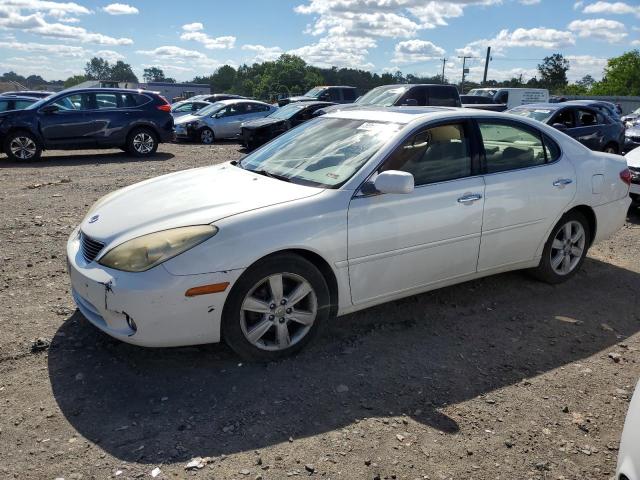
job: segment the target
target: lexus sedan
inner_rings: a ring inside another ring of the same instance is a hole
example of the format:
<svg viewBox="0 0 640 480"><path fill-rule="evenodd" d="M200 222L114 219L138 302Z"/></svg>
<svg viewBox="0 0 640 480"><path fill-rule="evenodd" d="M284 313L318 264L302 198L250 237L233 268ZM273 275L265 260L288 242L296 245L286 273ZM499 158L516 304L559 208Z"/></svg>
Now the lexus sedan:
<svg viewBox="0 0 640 480"><path fill-rule="evenodd" d="M407 296L501 272L527 268L545 282L558 283L570 279L580 268L590 247L622 228L629 205L630 172L623 157L592 151L553 128L533 120L495 112L461 109L408 107L343 111L316 118L287 132L238 161L172 173L118 190L97 201L68 239L67 252L73 297L80 311L93 325L119 340L143 346L180 346L225 341L244 359L269 361L298 351L314 337L327 319Z"/></svg>
<svg viewBox="0 0 640 480"><path fill-rule="evenodd" d="M173 119L170 113L170 106L163 97L153 92L141 90L95 88L69 90L41 99L21 110L0 112L0 144L11 161L29 161L39 159L43 150L61 149L120 148L137 157L146 157L155 154L159 143L174 140Z"/></svg>
<svg viewBox="0 0 640 480"><path fill-rule="evenodd" d="M565 102L554 104L549 103L525 105L511 109L507 113L530 118L548 124L574 138L592 150L603 151L609 153L619 153L623 150L624 140L624 127L621 122L610 117L601 111L593 107L572 102Z"/></svg>
<svg viewBox="0 0 640 480"><path fill-rule="evenodd" d="M240 99L231 99L217 102L194 113L176 119L176 135L179 140L199 141L204 144L211 144L216 139L236 138L241 134L241 123L251 120L265 117L276 111L277 107L259 101Z"/></svg>

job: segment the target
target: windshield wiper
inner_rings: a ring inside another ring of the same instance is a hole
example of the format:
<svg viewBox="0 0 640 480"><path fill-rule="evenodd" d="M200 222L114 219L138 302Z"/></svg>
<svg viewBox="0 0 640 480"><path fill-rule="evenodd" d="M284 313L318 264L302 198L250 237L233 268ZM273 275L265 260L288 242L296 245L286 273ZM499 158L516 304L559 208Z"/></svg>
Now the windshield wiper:
<svg viewBox="0 0 640 480"><path fill-rule="evenodd" d="M262 170L249 170L251 171L258 174L287 182L291 183L291 179L288 177L280 175L261 169Z"/></svg>

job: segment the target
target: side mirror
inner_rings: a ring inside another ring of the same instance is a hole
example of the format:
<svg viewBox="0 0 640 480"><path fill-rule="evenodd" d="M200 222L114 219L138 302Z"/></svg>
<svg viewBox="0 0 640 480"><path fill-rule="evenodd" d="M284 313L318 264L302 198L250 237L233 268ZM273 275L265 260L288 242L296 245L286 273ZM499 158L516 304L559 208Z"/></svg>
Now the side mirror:
<svg viewBox="0 0 640 480"><path fill-rule="evenodd" d="M49 104L51 105L47 105L41 109L42 112L46 114L50 114L58 111L59 109L59 107L55 105Z"/></svg>
<svg viewBox="0 0 640 480"><path fill-rule="evenodd" d="M224 113L222 112L217 112L217 113L213 115L213 119L214 118L218 119L223 117Z"/></svg>
<svg viewBox="0 0 640 480"><path fill-rule="evenodd" d="M405 99L402 103L402 105L407 106L418 106L418 103L416 99L412 98L407 98L409 99Z"/></svg>
<svg viewBox="0 0 640 480"><path fill-rule="evenodd" d="M551 125L553 126L552 127L560 131L565 131L567 130L567 126L565 124L561 123L555 123Z"/></svg>
<svg viewBox="0 0 640 480"><path fill-rule="evenodd" d="M376 177L373 183L377 191L381 193L392 194L404 194L411 193L414 189L414 179L413 175L407 172L393 170L389 170L381 173Z"/></svg>

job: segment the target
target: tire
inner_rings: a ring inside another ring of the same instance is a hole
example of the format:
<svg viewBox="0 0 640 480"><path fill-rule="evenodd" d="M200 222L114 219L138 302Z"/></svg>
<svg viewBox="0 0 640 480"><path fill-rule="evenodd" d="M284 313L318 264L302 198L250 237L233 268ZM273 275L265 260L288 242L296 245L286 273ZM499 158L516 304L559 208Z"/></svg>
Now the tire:
<svg viewBox="0 0 640 480"><path fill-rule="evenodd" d="M10 160L17 162L21 162L38 160L41 156L42 148L37 138L29 132L24 130L20 130L11 133L6 137L4 145L4 152Z"/></svg>
<svg viewBox="0 0 640 480"><path fill-rule="evenodd" d="M608 153L614 154L618 154L619 153L619 149L617 145L614 143L609 143L604 147L603 152Z"/></svg>
<svg viewBox="0 0 640 480"><path fill-rule="evenodd" d="M136 157L145 157L153 155L156 151L158 147L158 141L154 132L146 128L137 128L130 133L127 140L126 151Z"/></svg>
<svg viewBox="0 0 640 480"><path fill-rule="evenodd" d="M330 295L325 279L317 268L310 262L296 254L278 254L263 259L249 268L235 284L226 301L222 317L222 335L225 341L239 356L248 361L273 361L296 353L312 340L330 315ZM292 297L297 291L299 298ZM272 283L276 287L275 291L271 288Z"/></svg>
<svg viewBox="0 0 640 480"><path fill-rule="evenodd" d="M207 127L201 128L198 133L198 139L202 144L206 144L208 145L213 144L215 138L214 133L210 128Z"/></svg>
<svg viewBox="0 0 640 480"><path fill-rule="evenodd" d="M557 284L566 281L575 275L582 265L586 256L591 241L589 223L582 213L575 211L564 215L554 227L545 245L539 266L531 272L539 279L550 284ZM568 224L571 230L570 241L566 243Z"/></svg>

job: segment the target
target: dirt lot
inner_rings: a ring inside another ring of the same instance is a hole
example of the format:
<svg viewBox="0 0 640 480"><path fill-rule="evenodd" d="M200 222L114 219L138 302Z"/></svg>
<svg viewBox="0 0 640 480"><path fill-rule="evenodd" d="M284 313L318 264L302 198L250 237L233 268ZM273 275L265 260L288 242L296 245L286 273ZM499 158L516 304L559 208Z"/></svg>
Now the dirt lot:
<svg viewBox="0 0 640 480"><path fill-rule="evenodd" d="M320 339L296 358L269 365L244 365L223 345L176 349L143 349L119 343L96 330L74 309L65 272L65 241L92 202L109 191L159 174L236 158L243 154L234 143L213 146L165 145L152 161L138 161L116 151L48 153L41 162L17 165L0 158L0 434L0 478L40 479L147 478L160 471L156 478L277 479L302 475L330 479L609 479L613 475L621 430L628 401L640 372L640 215L633 211L625 228L611 240L592 249L582 272L570 282L556 287L539 283L520 273L505 274L398 301L332 321ZM50 348L34 354L31 342L38 337L50 342Z"/></svg>

